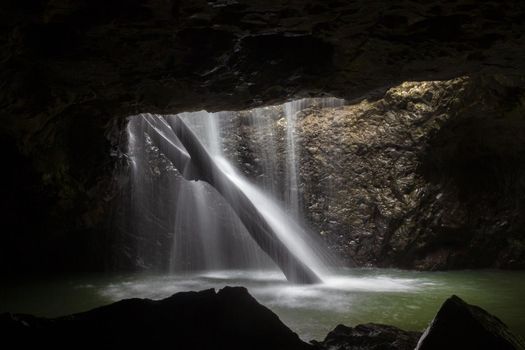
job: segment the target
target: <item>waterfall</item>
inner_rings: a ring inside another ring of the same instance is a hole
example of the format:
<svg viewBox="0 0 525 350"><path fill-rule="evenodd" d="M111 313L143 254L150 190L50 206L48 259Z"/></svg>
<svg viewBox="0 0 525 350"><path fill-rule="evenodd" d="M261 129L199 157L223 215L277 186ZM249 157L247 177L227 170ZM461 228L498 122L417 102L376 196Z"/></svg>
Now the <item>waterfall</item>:
<svg viewBox="0 0 525 350"><path fill-rule="evenodd" d="M286 177L287 181L286 200L290 213L299 221L302 215L302 201L300 196L298 166L298 155L300 151L297 136L297 115L302 111L314 105L324 108L331 107L338 107L344 105L344 100L335 98L306 98L288 102L283 105L284 112L286 120Z"/></svg>
<svg viewBox="0 0 525 350"><path fill-rule="evenodd" d="M203 111L164 116L147 114L130 117L128 129L128 146L131 169L133 220L138 224L133 227L137 243L146 247L137 249L138 259L145 266L156 264L164 259L150 257L157 246L157 256L166 255L166 245L171 246L167 266L172 271L217 270L235 268L274 269L275 265L247 232L245 226L236 213L215 188L205 181L189 181L181 176L183 172L164 155L162 149L152 135L151 123L155 124L156 133L173 147L183 148L178 140L169 136L169 124L179 117L192 131L203 145L220 172L249 200L268 224L280 241L293 256L319 276L325 275L331 258L320 246L320 239L305 229L301 218L300 169L299 165L300 140L297 135L299 114L307 108L324 108L341 106L345 101L333 98L316 98L292 101L279 106L270 106L247 111L210 113ZM183 158L190 158L186 152L182 152Z"/></svg>
<svg viewBox="0 0 525 350"><path fill-rule="evenodd" d="M286 164L287 175L286 177L287 181L286 202L288 204L290 212L297 218L300 216L299 207L300 200L299 195L297 167L297 161L296 157L298 153L296 135L296 122L297 114L301 109L303 99L284 103L284 110L286 118L286 133L287 137Z"/></svg>
<svg viewBox="0 0 525 350"><path fill-rule="evenodd" d="M225 269L235 267L273 267L271 261L265 256L248 235L239 219L213 187L203 181L184 181L183 190L177 194L178 204L175 209L176 215L173 244L171 255L170 271L174 272L195 269L191 265L197 258L200 262L196 267L201 270ZM229 112L213 113L199 112L178 114L195 133L204 144L209 153L214 157L222 157L222 146L219 134L220 126L220 120L230 118L234 114ZM187 245L193 243L192 247Z"/></svg>

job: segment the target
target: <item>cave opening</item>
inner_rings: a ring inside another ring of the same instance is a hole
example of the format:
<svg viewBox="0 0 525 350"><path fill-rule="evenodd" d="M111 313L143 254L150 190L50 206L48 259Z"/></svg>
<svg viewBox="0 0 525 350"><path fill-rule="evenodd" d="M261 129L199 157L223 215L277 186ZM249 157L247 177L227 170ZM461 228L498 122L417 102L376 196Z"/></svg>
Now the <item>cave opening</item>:
<svg viewBox="0 0 525 350"><path fill-rule="evenodd" d="M120 194L114 201L116 215L110 221L121 232L112 245L116 266L128 266L126 275L104 275L87 278L84 287L77 278L75 285L88 295L87 302L92 306L108 300L136 297L161 298L179 291L212 288L240 284L274 310L305 339L318 338L330 330L334 319L356 324L372 318L375 322L390 323L405 329L419 329L430 319L443 293L460 293L481 303L492 303L491 294L520 295L524 287L521 273L480 270L440 273L393 270L384 267L411 265L420 269L439 268L439 264L465 265L466 240L476 241L481 233L457 227L445 221L425 232L430 212L437 213L452 203L455 209L466 211L471 202L464 199L466 186L462 186L453 161L441 158L450 156L449 148L442 149L443 138L466 139L461 135L469 129L457 126L472 123L472 115L489 106L471 106L468 90L476 88L469 77L441 81L406 82L390 89L381 97L350 102L335 98L307 98L248 110L219 112L185 112L169 115L143 113L128 117L118 126L114 157L120 160L112 175ZM240 191L272 229L285 248L268 248L251 232L253 223L242 216L246 205L231 193ZM61 307L36 307L30 302L24 305L45 315L54 316L80 309L74 290L70 292L74 301ZM276 255L284 249L314 274L314 279L301 279L296 266L291 268ZM518 313L504 309L504 303L494 307L516 329L522 329ZM226 186L217 179L218 173L230 180ZM500 254L509 248L503 244L494 248ZM472 200L479 200L479 191L470 191ZM323 322L311 326L311 318L323 318ZM414 297L407 312L406 297ZM482 186L485 196L495 190ZM477 135L475 147L483 147ZM188 139L178 123L192 136ZM404 317L393 319L402 309ZM486 280L498 280L497 287ZM385 315L385 303L391 306ZM342 245L341 238L351 241Z"/></svg>
<svg viewBox="0 0 525 350"><path fill-rule="evenodd" d="M387 1L110 0L100 1L7 1L0 5L0 58L1 152L4 166L0 172L2 239L0 246L0 333L21 346L69 346L83 339L87 348L107 344L119 347L226 349L524 349L525 237L525 6L522 1L474 2L469 0Z"/></svg>

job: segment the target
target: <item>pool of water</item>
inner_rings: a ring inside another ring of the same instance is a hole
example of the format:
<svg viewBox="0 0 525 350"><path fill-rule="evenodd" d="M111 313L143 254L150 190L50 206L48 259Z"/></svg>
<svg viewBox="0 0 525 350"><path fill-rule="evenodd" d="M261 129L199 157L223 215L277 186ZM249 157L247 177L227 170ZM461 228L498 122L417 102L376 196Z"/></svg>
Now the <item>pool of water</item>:
<svg viewBox="0 0 525 350"><path fill-rule="evenodd" d="M325 284L302 286L289 284L279 271L219 271L188 275L141 274L63 278L52 281L20 281L2 285L0 297L0 312L30 313L41 316L53 317L83 311L121 299L134 297L160 299L181 291L198 290L227 286L244 286L259 302L273 310L287 325L305 340L321 339L338 324L355 325L368 322L391 324L407 330L423 330L431 320L445 299L454 293L473 305L479 305L500 318L517 334L525 337L525 271L498 271L490 270L435 272L422 272L387 269L347 269L325 279Z"/></svg>

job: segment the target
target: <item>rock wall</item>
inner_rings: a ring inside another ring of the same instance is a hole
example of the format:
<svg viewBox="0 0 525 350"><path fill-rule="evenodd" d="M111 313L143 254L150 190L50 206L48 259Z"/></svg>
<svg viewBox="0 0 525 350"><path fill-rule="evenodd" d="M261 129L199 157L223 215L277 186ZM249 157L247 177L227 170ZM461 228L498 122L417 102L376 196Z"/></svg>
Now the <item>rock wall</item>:
<svg viewBox="0 0 525 350"><path fill-rule="evenodd" d="M523 267L525 255L524 200L525 120L523 116L524 91L500 84L497 80L484 81L460 78L451 81L406 83L388 90L383 98L372 102L366 101L338 110L303 116L301 127L305 149L301 170L304 186L305 200L311 220L343 254L348 254L361 264L427 269L486 267Z"/></svg>
<svg viewBox="0 0 525 350"><path fill-rule="evenodd" d="M47 271L107 269L115 265L114 249L119 240L112 222L116 200L127 179L113 182L114 159L110 155L124 126L124 117L142 112L171 113L204 108L211 110L244 109L301 97L329 94L350 100L365 95L381 97L385 90L403 81L445 79L466 75L488 77L499 76L523 87L525 9L523 1L494 1L474 2L469 0L433 1L305 1L104 0L10 0L0 4L0 76L1 134L7 163L2 175L2 221L5 225L0 256L0 269L11 272L43 269ZM459 152L465 155L463 138L477 142L483 141L487 132L497 134L488 152L490 158L512 173L506 181L512 184L519 182L514 153L500 158L509 149L521 147L516 121L502 120L495 123L490 117L486 125L475 122L476 133L456 134L453 126L436 141L437 153L429 153L427 179L438 186L451 177L468 185L478 183L459 169L473 169L461 161L449 168L443 165ZM511 217L516 210L504 196L515 193L511 186L493 208L503 217ZM490 209L479 206L487 201L465 200L477 209L468 210L471 221ZM521 252L517 221L499 223L518 236L511 251ZM476 173L494 175L502 168L498 165ZM500 261L515 261L520 253L509 253ZM496 96L506 96L508 88L492 90ZM471 161L479 166L484 151ZM480 241L480 246L491 247L489 239ZM431 164L440 164L441 171L432 171ZM473 189L458 195L469 199ZM506 143L505 131L515 143ZM450 204L442 214L450 215ZM492 220L482 227L497 225ZM509 109L499 105L503 115ZM462 130L470 130L467 124L461 124Z"/></svg>
<svg viewBox="0 0 525 350"><path fill-rule="evenodd" d="M299 113L296 131L299 143L300 185L304 213L310 226L325 239L331 248L350 265L353 259L358 266L389 266L423 269L439 269L485 267L521 268L525 262L524 201L525 120L523 116L524 91L508 81L464 77L445 81L407 82L390 89L380 99L363 101L338 108L311 108ZM242 121L242 113L237 127L227 131L237 136L229 150L236 150L237 162L253 180L264 184L264 169L258 169L260 149L270 144L268 133L277 135L276 157L280 157L279 165L286 162L285 134L286 122L284 118L276 118L266 135L258 134L253 125ZM277 187L283 189L286 181L281 181ZM281 167L281 179L286 176Z"/></svg>

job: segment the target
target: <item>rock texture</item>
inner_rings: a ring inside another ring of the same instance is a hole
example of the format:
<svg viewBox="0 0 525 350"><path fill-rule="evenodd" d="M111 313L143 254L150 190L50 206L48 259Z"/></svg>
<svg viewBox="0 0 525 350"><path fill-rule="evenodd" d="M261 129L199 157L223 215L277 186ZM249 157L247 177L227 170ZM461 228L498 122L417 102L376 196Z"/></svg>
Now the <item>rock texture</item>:
<svg viewBox="0 0 525 350"><path fill-rule="evenodd" d="M334 111L305 115L300 123L304 149L301 172L307 210L313 223L336 244L342 253L347 252L360 264L432 269L478 267L523 267L525 260L524 240L524 188L525 120L523 116L523 91L518 89L514 95L494 96L492 89L512 89L493 80L487 82L465 79L439 82L405 83L387 91L383 98L376 101L367 101Z"/></svg>
<svg viewBox="0 0 525 350"><path fill-rule="evenodd" d="M30 346L48 346L52 348L93 348L103 346L113 346L119 348L147 348L154 349L169 348L214 349L311 349L311 346L301 341L298 336L282 323L276 315L260 304L242 287L227 287L216 293L213 289L197 292L183 292L159 301L144 299L130 299L121 301L83 313L52 319L45 319L27 315L18 315L4 314L0 315L0 327L5 342L24 348Z"/></svg>
<svg viewBox="0 0 525 350"><path fill-rule="evenodd" d="M468 304L457 296L453 296L447 299L432 322L419 341L416 350L451 349L510 349L525 349L525 342L511 333L505 324L496 317L488 313L484 310L476 306Z"/></svg>
<svg viewBox="0 0 525 350"><path fill-rule="evenodd" d="M523 87L525 4L521 1L493 1L475 2L470 0L430 1L337 1L153 0L79 0L12 0L2 2L0 10L0 76L1 134L9 162L2 174L3 191L11 194L2 197L2 219L5 235L0 254L0 267L6 271L23 270L100 270L115 266L113 247L118 241L115 226L109 226L115 213L111 210L121 185L113 182L112 173L115 163L109 152L117 143L126 116L143 112L167 113L205 108L211 110L241 109L303 96L330 94L350 100L360 96L380 96L389 88L403 81L446 79L466 75L510 80ZM506 142L491 124L479 124L475 121L476 132L457 136L452 126L437 144L439 161L446 162L459 146L450 148L445 144L460 145L464 138L477 142L490 130L495 136L489 159L508 164L499 154L513 145L519 145L517 131L510 134L515 143L506 147ZM512 238L515 249L502 259L517 267L523 246L519 239ZM447 206L445 227L454 227L455 214ZM507 94L506 90L488 90L496 97ZM497 125L510 130L513 124L506 120ZM480 239L480 247L490 246L492 240ZM461 177L461 162L451 172ZM435 182L449 178L438 171ZM513 227L513 222L502 220L501 227ZM468 215L474 218L483 212L476 209ZM426 262L424 254L421 266L433 266L434 262ZM354 241L350 239L341 243L344 249ZM498 212L512 209L498 206ZM501 168L490 166L491 172Z"/></svg>
<svg viewBox="0 0 525 350"><path fill-rule="evenodd" d="M120 0L96 1L37 0L33 1L8 1L2 7L4 80L6 84L2 98L10 106L9 111L35 117L40 114L58 115L69 107L97 107L117 117L141 111L158 112L204 108L212 110L237 109L284 99L292 95L324 92L345 97L357 97L373 90L411 79L451 78L468 72L491 71L519 72L523 65L524 4L519 1L474 3L468 0L414 2L410 1L383 2L358 0L348 1L268 1L140 0L125 2Z"/></svg>
<svg viewBox="0 0 525 350"><path fill-rule="evenodd" d="M488 80L463 77L446 81L406 82L388 90L383 96L338 108L313 107L300 112L296 125L301 201L309 223L338 255L361 266L389 266L423 269L440 269L486 267L522 268L525 261L524 203L525 193L525 147L524 90L511 81ZM263 131L244 119L242 113L224 135L230 134L229 152L246 174L261 183L265 183L265 169L259 166L261 149L274 145L278 173L272 178L283 179L287 176L282 168L288 158L286 144L286 121L284 117L271 120ZM284 180L275 186L282 190L287 186Z"/></svg>
<svg viewBox="0 0 525 350"><path fill-rule="evenodd" d="M330 350L413 350L416 346L421 334L420 332L405 331L395 327L386 325L370 323L356 326L355 328L339 325L327 335L324 341L320 342L314 342L316 349L323 350L323 349Z"/></svg>

